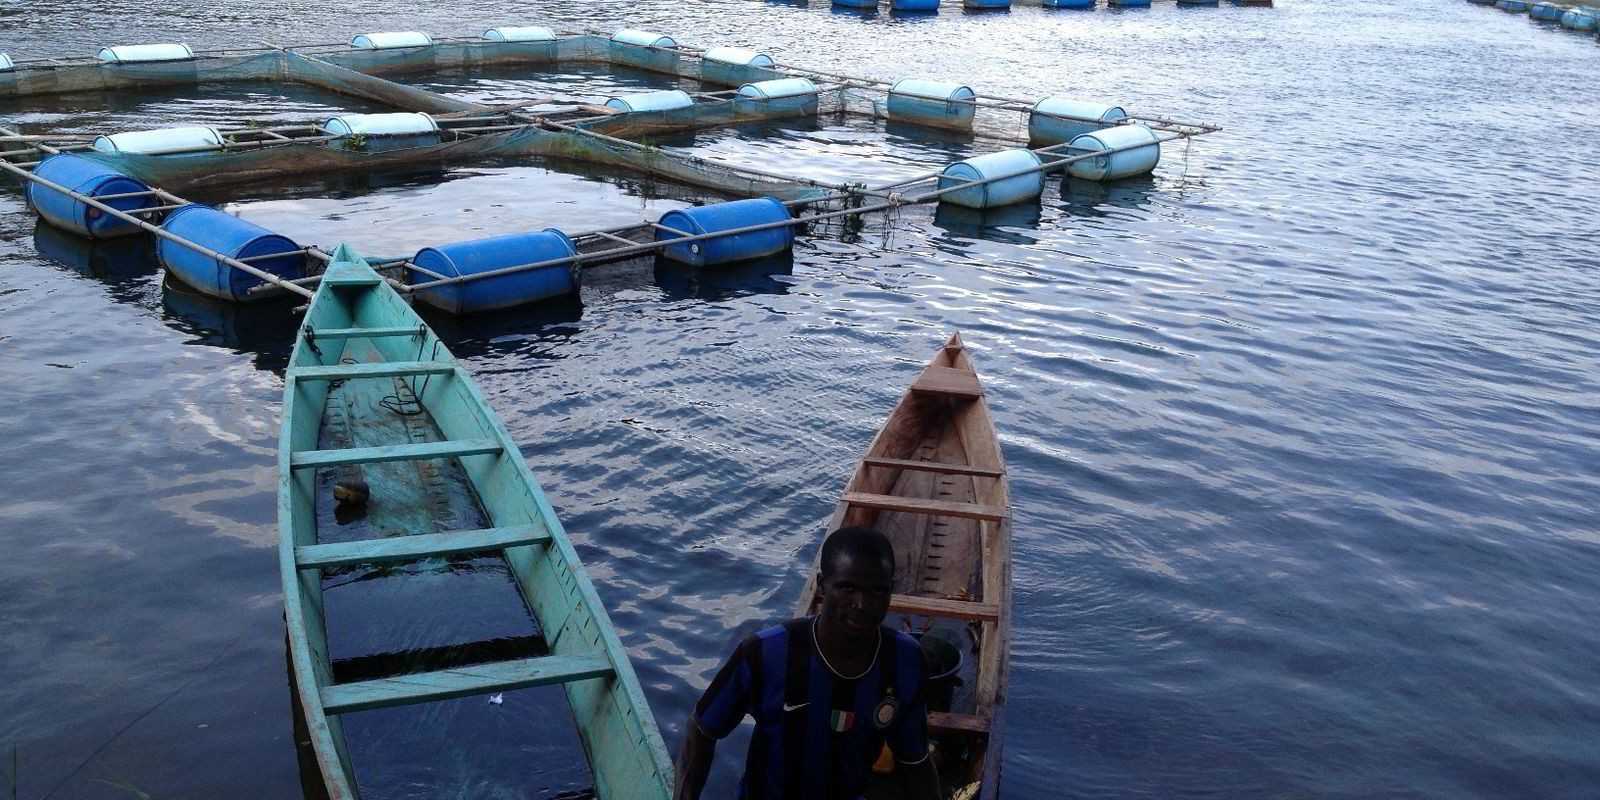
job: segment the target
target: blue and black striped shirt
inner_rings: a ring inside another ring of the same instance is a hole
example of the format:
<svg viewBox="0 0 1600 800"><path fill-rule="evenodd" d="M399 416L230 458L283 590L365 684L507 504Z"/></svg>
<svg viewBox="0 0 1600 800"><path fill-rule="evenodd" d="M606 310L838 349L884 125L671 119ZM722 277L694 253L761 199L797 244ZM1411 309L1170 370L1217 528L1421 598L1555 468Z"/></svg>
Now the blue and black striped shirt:
<svg viewBox="0 0 1600 800"><path fill-rule="evenodd" d="M743 800L855 800L864 794L870 769L885 744L902 763L918 763L927 757L925 674L920 647L914 638L884 626L874 661L866 673L851 679L837 675L820 657L814 640L814 617L805 617L763 630L743 641L714 679L696 707L695 722L706 735L719 740L730 734L748 713L756 720L738 796Z"/></svg>

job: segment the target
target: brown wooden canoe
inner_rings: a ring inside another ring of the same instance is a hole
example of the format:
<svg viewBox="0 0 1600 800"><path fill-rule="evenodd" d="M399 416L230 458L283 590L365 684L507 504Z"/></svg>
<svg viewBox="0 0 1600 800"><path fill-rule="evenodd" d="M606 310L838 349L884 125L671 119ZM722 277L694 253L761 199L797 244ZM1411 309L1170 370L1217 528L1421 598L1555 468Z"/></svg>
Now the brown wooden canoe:
<svg viewBox="0 0 1600 800"><path fill-rule="evenodd" d="M944 788L962 798L995 798L998 790L1009 631L1010 571L1009 497L1006 472L980 381L959 334L953 334L905 393L857 465L825 530L860 524L881 529L895 545L898 573L888 621L914 633L935 628L961 643L965 664L960 674L965 684L948 711L930 711L930 726ZM818 611L818 565L814 563L796 612L802 617Z"/></svg>

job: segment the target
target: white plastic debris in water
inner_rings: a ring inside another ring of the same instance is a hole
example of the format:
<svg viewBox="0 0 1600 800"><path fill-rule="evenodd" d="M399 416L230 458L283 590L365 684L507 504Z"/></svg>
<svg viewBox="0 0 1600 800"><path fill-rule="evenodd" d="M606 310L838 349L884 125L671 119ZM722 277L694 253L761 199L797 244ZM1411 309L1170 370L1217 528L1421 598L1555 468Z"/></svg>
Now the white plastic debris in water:
<svg viewBox="0 0 1600 800"><path fill-rule="evenodd" d="M498 705L503 703L503 693L495 693L488 698L489 703L492 704Z"/></svg>

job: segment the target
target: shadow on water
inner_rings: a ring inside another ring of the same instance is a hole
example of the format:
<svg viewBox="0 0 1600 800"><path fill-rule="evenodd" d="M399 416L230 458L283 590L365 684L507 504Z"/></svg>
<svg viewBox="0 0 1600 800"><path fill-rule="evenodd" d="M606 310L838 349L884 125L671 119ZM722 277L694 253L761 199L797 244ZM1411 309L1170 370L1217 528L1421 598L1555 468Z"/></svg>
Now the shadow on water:
<svg viewBox="0 0 1600 800"><path fill-rule="evenodd" d="M948 203L939 203L935 211L933 221L936 226L956 235L984 240L1026 245L1032 245L1038 240L1015 229L1038 229L1041 217L1041 207L1039 203L1030 201L997 208L979 210Z"/></svg>
<svg viewBox="0 0 1600 800"><path fill-rule="evenodd" d="M162 285L163 320L169 327L195 337L187 343L224 348L237 352L252 354L256 369L279 372L285 369L300 319L293 309L304 302L296 298L279 297L252 303L235 303L212 298L198 293L169 275Z"/></svg>
<svg viewBox="0 0 1600 800"><path fill-rule="evenodd" d="M654 282L668 299L696 299L710 301L720 301L761 294L776 295L787 294L790 285L777 277L793 275L793 252L787 251L774 256L709 267L693 267L657 257L654 266Z"/></svg>
<svg viewBox="0 0 1600 800"><path fill-rule="evenodd" d="M467 315L453 315L438 311L419 303L415 307L418 313L458 358L471 358L515 350L526 354L525 344L507 337L569 338L577 334L584 310L583 287L578 293L503 310ZM589 276L584 274L585 284Z"/></svg>
<svg viewBox="0 0 1600 800"><path fill-rule="evenodd" d="M138 302L143 297L133 288L143 286L149 277L161 269L155 254L152 237L142 235L103 240L88 239L39 220L34 228L33 239L36 252L42 257L106 284L112 297L120 302Z"/></svg>

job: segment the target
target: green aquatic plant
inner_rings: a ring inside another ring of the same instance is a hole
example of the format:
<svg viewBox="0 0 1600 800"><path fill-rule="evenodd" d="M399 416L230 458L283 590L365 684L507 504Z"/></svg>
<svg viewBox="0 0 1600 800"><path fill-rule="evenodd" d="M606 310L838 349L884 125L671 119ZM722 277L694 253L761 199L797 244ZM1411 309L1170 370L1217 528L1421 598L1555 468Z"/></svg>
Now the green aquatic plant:
<svg viewBox="0 0 1600 800"><path fill-rule="evenodd" d="M367 135L364 133L354 133L345 138L345 142L348 149L360 151L365 149L367 142Z"/></svg>

